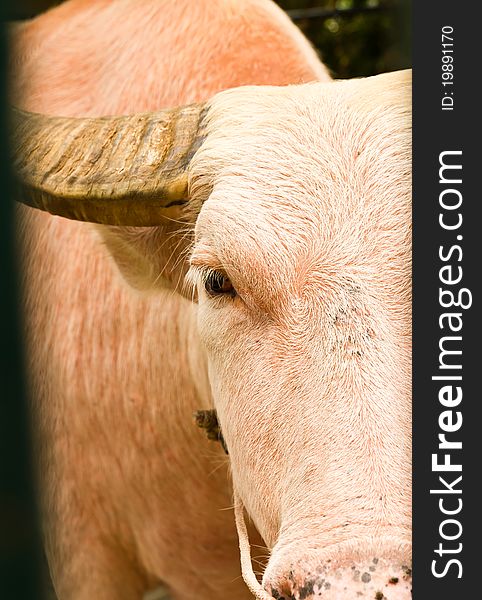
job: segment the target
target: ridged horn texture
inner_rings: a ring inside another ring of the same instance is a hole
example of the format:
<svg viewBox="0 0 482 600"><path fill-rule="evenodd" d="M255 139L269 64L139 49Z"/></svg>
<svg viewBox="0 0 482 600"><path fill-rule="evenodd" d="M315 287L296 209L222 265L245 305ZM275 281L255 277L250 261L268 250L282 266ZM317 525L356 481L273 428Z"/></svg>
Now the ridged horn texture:
<svg viewBox="0 0 482 600"><path fill-rule="evenodd" d="M52 117L13 109L13 162L16 180L17 199L23 203L50 213L75 220L112 225L153 226L165 222L166 217L177 217L187 202L187 170L192 157L204 139L205 104L197 104L158 112L117 117L83 118Z"/></svg>

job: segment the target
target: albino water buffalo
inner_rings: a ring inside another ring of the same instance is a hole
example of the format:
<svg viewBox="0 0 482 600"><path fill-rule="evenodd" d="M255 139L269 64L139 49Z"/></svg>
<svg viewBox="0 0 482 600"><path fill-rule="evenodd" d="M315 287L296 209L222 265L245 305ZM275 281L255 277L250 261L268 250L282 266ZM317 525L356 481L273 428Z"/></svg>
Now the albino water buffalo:
<svg viewBox="0 0 482 600"><path fill-rule="evenodd" d="M308 599L407 599L410 595L411 500L410 380L410 74L405 72L333 83L305 38L270 0L72 0L31 21L15 26L12 33L13 104L27 112L14 110L12 147L18 181L17 198L39 209L19 207L25 281L25 313L46 550L59 600L135 600L162 582L175 600ZM195 424L193 412L216 408L228 455Z"/></svg>

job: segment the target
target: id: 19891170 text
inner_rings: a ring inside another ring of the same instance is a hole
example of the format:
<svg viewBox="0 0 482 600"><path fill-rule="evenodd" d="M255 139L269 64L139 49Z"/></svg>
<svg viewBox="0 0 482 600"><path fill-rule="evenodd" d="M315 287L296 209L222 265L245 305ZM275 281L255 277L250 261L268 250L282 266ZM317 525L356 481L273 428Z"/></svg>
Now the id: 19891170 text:
<svg viewBox="0 0 482 600"><path fill-rule="evenodd" d="M442 92L441 107L443 111L454 111L454 39L453 35L454 31L453 27L449 25L444 25L441 30L441 51L442 55L441 60L441 76Z"/></svg>

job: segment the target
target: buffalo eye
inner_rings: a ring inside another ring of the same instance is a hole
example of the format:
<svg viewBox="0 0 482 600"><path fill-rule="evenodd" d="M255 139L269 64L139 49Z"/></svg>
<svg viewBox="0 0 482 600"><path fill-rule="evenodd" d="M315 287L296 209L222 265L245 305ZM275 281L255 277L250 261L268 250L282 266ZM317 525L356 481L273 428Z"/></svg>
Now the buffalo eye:
<svg viewBox="0 0 482 600"><path fill-rule="evenodd" d="M228 277L220 271L210 270L207 274L204 280L204 287L207 294L212 297L225 295L233 297L237 294L233 285Z"/></svg>

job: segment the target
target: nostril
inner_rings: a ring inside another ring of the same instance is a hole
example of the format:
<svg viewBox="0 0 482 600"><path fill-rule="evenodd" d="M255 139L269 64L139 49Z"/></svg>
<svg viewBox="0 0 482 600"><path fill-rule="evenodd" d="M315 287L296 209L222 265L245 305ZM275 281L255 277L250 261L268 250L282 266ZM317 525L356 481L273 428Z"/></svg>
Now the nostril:
<svg viewBox="0 0 482 600"><path fill-rule="evenodd" d="M329 590L330 584L323 578L318 577L312 578L304 578L301 572L299 577L291 570L289 577L276 584L276 587L268 586L268 590L275 600L309 600L320 597L323 591Z"/></svg>
<svg viewBox="0 0 482 600"><path fill-rule="evenodd" d="M271 588L271 593L272 597L276 600L295 600L295 598L290 592L286 593L286 591L280 591L274 588Z"/></svg>
<svg viewBox="0 0 482 600"><path fill-rule="evenodd" d="M282 590L272 588L271 593L272 597L276 600L297 600L298 596L295 597L291 592L286 590L287 589L280 589ZM304 596L299 596L299 598L304 598Z"/></svg>

